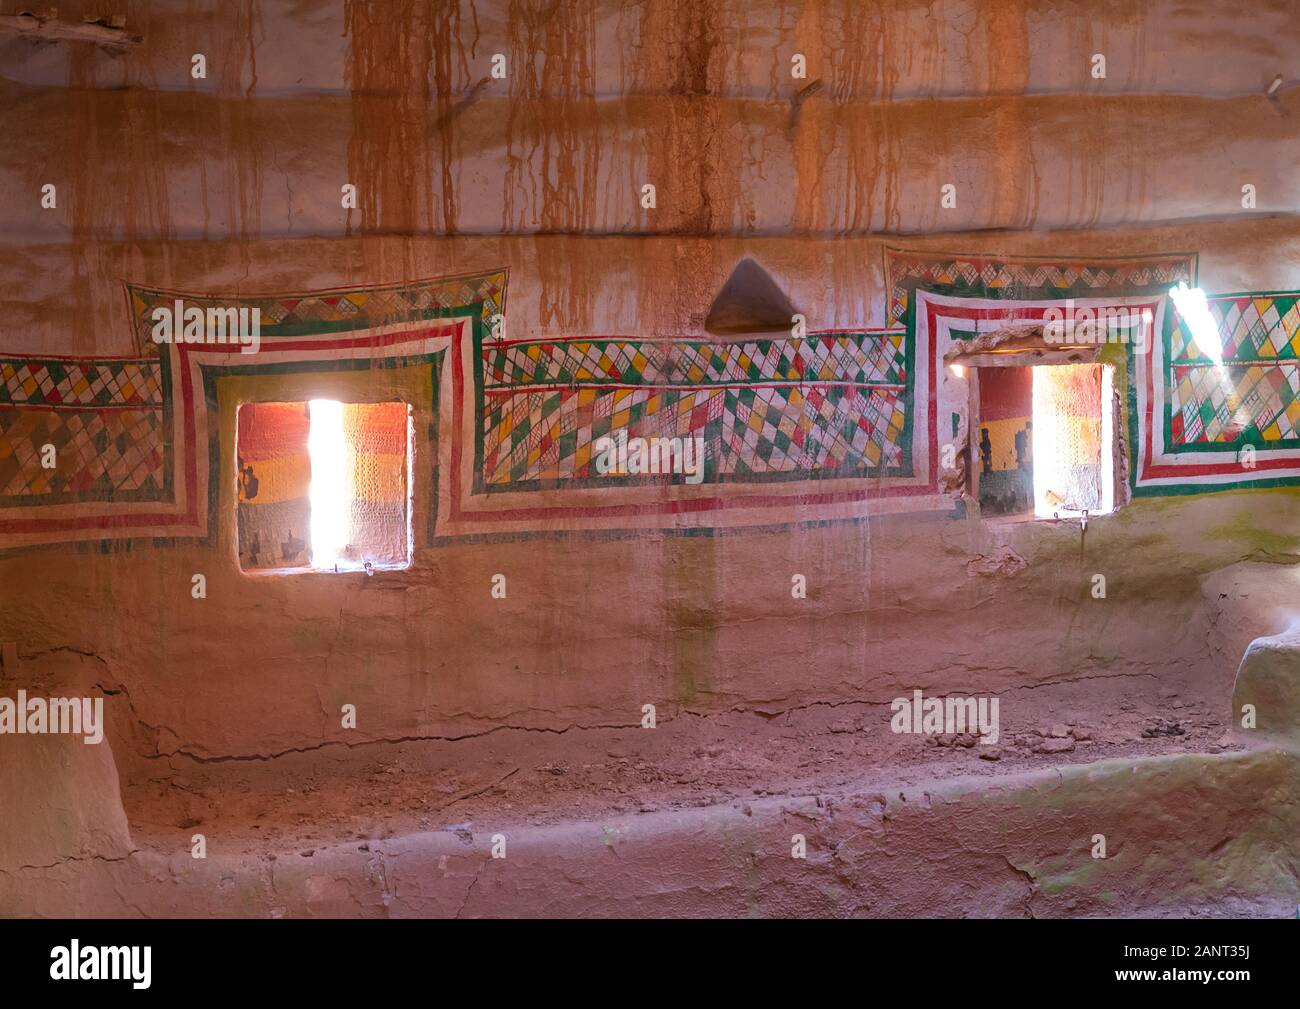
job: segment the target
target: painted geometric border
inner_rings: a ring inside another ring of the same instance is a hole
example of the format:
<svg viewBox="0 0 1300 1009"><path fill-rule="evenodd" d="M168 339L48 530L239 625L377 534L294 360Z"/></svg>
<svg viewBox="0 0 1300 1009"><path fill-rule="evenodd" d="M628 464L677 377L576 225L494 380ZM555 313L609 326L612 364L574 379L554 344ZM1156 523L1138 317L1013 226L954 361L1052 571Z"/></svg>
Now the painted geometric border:
<svg viewBox="0 0 1300 1009"><path fill-rule="evenodd" d="M1296 294L1249 293L1217 296L1209 300L1221 323L1234 394L1212 397L1213 412L1203 409L1191 397L1204 389L1187 379L1187 371L1203 367L1206 361L1189 356L1192 343L1175 320L1166 293L1178 281L1196 285L1197 255L1173 254L1115 259L1061 259L977 256L885 249L885 267L891 314L904 320L910 332L916 334L915 303L918 290L991 302L1004 311L1039 298L1072 298L1082 304L1091 296L1125 303L1138 296L1159 295L1161 322L1149 354L1139 354L1129 345L1127 434L1131 458L1130 481L1133 496L1201 493L1218 489L1290 486L1300 483L1300 454L1288 438L1265 438L1274 422L1281 436L1284 422L1294 426L1295 396L1300 378L1289 362L1295 352ZM1200 444L1175 441L1175 433L1186 435L1194 413L1223 420L1227 402L1243 402L1254 425L1242 425L1240 439ZM1236 448L1225 452L1225 446L1247 444L1254 446L1253 469L1243 468ZM1173 419L1175 401L1183 407L1184 425L1180 433ZM1278 354L1277 370L1263 363L1273 350Z"/></svg>
<svg viewBox="0 0 1300 1009"><path fill-rule="evenodd" d="M1181 280L1195 286L1198 256L1194 252L1112 258L1007 256L986 254L972 255L886 247L884 251L884 270L888 300L887 320L906 324L914 301L913 292L919 288L942 294L1004 300L1025 300L1072 297L1077 298L1161 294Z"/></svg>
<svg viewBox="0 0 1300 1009"><path fill-rule="evenodd" d="M496 316L505 317L508 269L489 272L371 286L346 287L310 292L263 294L211 294L187 292L125 284L133 336L142 355L157 355L159 345L152 340L152 310L159 306L170 308L176 299L200 308L236 306L260 309L262 339L274 340L327 333L339 333L445 317L449 311L474 305L483 324L490 326Z"/></svg>
<svg viewBox="0 0 1300 1009"><path fill-rule="evenodd" d="M1212 451L1223 446L1251 444L1269 448L1300 448L1300 317L1300 294L1290 292L1219 295L1207 299L1210 314L1217 324L1222 346L1222 358L1229 380L1225 382L1212 361L1198 350L1182 317L1174 309L1164 335L1170 394L1165 419L1165 443L1181 452Z"/></svg>
<svg viewBox="0 0 1300 1009"><path fill-rule="evenodd" d="M163 435L168 407L163 398L159 362L124 358L46 358L32 359L0 358L0 507L8 518L18 514L11 509L82 502L166 500L170 494L168 447ZM47 470L41 464L46 445L55 447L54 468Z"/></svg>
<svg viewBox="0 0 1300 1009"><path fill-rule="evenodd" d="M325 335L278 342L270 354L251 365L246 357L199 352L182 353L194 379L191 387L202 391L203 417L217 419L220 410L218 382L226 377L263 377L423 366L429 368L433 402L425 435L432 458L438 457L438 408L443 360L454 331L477 323L471 316L455 319L444 316L379 331L354 332L345 336ZM222 472L218 424L206 426L207 452L205 465L195 474L197 487L206 487L209 541L215 541L221 489L211 475ZM428 508L429 522L421 546L433 541L436 508ZM438 473L436 465L428 476L436 501ZM196 439L204 438L204 426L196 430Z"/></svg>
<svg viewBox="0 0 1300 1009"><path fill-rule="evenodd" d="M136 339L147 355L141 358L7 358L0 410L16 410L23 423L7 425L24 452L22 467L31 467L30 443L41 425L73 446L89 444L92 463L61 483L58 495L43 493L51 487L10 474L23 489L43 492L0 502L0 549L68 541L191 538L210 536L209 453L205 440L209 420L205 397L195 398L195 378L188 366L197 361L236 368L270 362L276 353L302 349L292 341L315 336L310 353L323 362L351 357L386 360L398 356L391 346L394 333L422 329L453 316L472 317L472 329L484 327L505 311L506 269L481 274L291 295L198 295L124 283ZM191 305L258 306L262 313L262 346L257 356L225 353L229 345L169 344L164 354L151 338L151 307L180 299ZM155 412L158 423L142 417L125 430L103 422L103 411L129 408ZM162 448L160 489L153 468L157 449ZM444 353L450 339L444 331L438 349L419 353ZM449 331L460 323L446 322L436 328ZM458 297L477 300L450 304Z"/></svg>
<svg viewBox="0 0 1300 1009"><path fill-rule="evenodd" d="M1300 312L1297 292L1244 292L1207 297L1208 307L1219 326L1225 367L1222 372L1197 349L1183 320L1172 307L1150 355L1134 357L1129 413L1138 420L1129 429L1134 460L1134 495L1184 494L1235 488L1263 488L1300 485L1300 365ZM1241 451L1250 445L1250 457Z"/></svg>
<svg viewBox="0 0 1300 1009"><path fill-rule="evenodd" d="M163 406L163 390L157 361L132 358L72 358L54 357L32 358L0 357L0 406L58 409L130 408L141 409Z"/></svg>
<svg viewBox="0 0 1300 1009"><path fill-rule="evenodd" d="M1113 260L1004 259L885 250L892 306L904 306L905 328L810 333L806 337L725 341L607 336L508 341L487 334L505 305L505 271L456 278L293 295L203 296L128 285L136 337L152 355L142 358L0 358L0 410L93 420L104 411L132 410L160 417L163 483L142 476L153 471L151 421L140 427L146 444L114 443L131 461L81 474L32 506L50 487L22 483L20 501L0 499L0 547L72 539L206 537L213 533L210 379L222 373L364 367L385 361L420 361L434 366L437 420L432 423L437 460L431 537L578 529L701 528L834 520L884 512L951 508L938 486L938 421L955 403L947 372L940 373L941 342L1019 317L1040 318L1047 304L1068 296L1102 305L1137 304L1152 294L1162 336L1149 355L1130 354L1130 424L1134 493L1184 493L1228 487L1300 483L1294 371L1300 349L1300 296L1295 293L1219 295L1210 304L1220 323L1237 401L1253 411L1250 429L1224 427L1222 401L1185 377L1207 369L1163 296L1171 282L1195 279L1195 256L1160 256ZM704 483L598 476L591 473L589 446L600 433L703 435L715 451ZM177 298L224 306L257 305L263 312L262 350L256 359L221 346L173 344L162 354L148 337L148 312ZM1256 449L1256 469L1245 479L1233 449L1248 440ZM947 299L942 317L921 320L915 308ZM99 429L78 436L105 444Z"/></svg>
<svg viewBox="0 0 1300 1009"><path fill-rule="evenodd" d="M478 321L469 316L451 317L445 315L402 325L289 337L262 347L253 364L248 356L205 345L168 345L173 364L175 401L179 404L177 412L186 417L185 444L177 481L191 506L186 515L186 527L173 532L174 536L202 536L211 541L216 531L216 507L221 495L215 479L221 468L217 442L216 379L229 374L284 374L430 363L437 378L436 358L442 358L455 335ZM434 385L434 399L438 399L438 386Z"/></svg>
<svg viewBox="0 0 1300 1009"><path fill-rule="evenodd" d="M925 416L926 436L913 438L897 475L857 468L850 472L809 470L775 482L716 473L717 482L692 485L675 478L629 481L574 473L547 481L508 480L496 488L484 474L494 435L484 442L487 392L542 396L556 389L528 390L531 380L543 385L559 377L563 391L578 383L577 394L626 393L654 396L663 390L662 384L617 390L631 361L641 380L688 379L683 392L713 395L745 369L745 391L775 385L798 389L799 384L777 364L761 365L745 347L760 341L733 344L686 339L655 341L626 337L584 337L483 346L483 333L466 329L455 335L445 381L443 423L452 436L440 442L439 536L449 537L579 530L669 529L676 530L781 525L849 519L888 512L951 509L951 501L938 494L934 469L935 416ZM929 348L904 342L909 363L898 376L906 381L908 414L933 385L936 363ZM872 340L888 340L896 349L903 334L896 330L870 330L846 334L809 334L809 354L820 340L846 339L856 348ZM792 365L791 347L767 346L761 360ZM756 379L750 370L765 367L771 380ZM530 432L526 446L531 453L541 444ZM802 383L805 390L817 384L809 377ZM651 343L660 344L653 354L645 353ZM896 359L895 351L878 359ZM634 423L629 410L624 425Z"/></svg>
<svg viewBox="0 0 1300 1009"><path fill-rule="evenodd" d="M0 489L9 489L0 498L0 548L64 540L112 538L123 528L173 518L176 510L171 433L175 420L167 390L167 362L155 360L115 357L76 358L49 356L34 358L0 357ZM43 444L54 444L56 469L46 474L40 467L39 452Z"/></svg>
<svg viewBox="0 0 1300 1009"><path fill-rule="evenodd" d="M902 330L852 333L810 333L800 339L784 337L729 342L608 337L487 342L476 355L475 389L481 405L481 425L476 440L476 493L580 486L608 488L682 477L618 477L594 473L593 446L602 436L701 438L704 446L704 482L802 480L831 476L910 476L912 435L911 346Z"/></svg>
<svg viewBox="0 0 1300 1009"><path fill-rule="evenodd" d="M1044 322L1048 311L1059 303L1059 297L1051 296L1032 299L974 298L917 290L915 297L912 324L919 342L930 342L935 348L935 353L941 361L956 341L965 341L981 333L994 332L1012 326ZM1097 312L1104 309L1125 309L1136 312L1144 320L1145 336L1138 336L1139 343L1143 338L1148 345L1155 343L1154 334L1162 329L1168 304L1168 297L1149 295L1118 295L1075 299L1076 306ZM943 415L965 416L969 413L967 380L943 368L940 383L931 402L931 408Z"/></svg>

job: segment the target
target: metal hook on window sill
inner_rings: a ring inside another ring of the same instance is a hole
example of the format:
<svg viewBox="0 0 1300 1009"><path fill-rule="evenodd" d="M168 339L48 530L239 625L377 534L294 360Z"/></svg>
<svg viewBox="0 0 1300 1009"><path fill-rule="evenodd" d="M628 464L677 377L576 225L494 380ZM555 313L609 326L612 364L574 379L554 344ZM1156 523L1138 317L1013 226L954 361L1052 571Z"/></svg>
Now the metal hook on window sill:
<svg viewBox="0 0 1300 1009"><path fill-rule="evenodd" d="M1090 512L1086 509L1081 509L1079 517L1080 526L1082 532L1086 532ZM1054 522L1068 521L1068 519L1062 520L1059 510L1052 513L1052 518Z"/></svg>

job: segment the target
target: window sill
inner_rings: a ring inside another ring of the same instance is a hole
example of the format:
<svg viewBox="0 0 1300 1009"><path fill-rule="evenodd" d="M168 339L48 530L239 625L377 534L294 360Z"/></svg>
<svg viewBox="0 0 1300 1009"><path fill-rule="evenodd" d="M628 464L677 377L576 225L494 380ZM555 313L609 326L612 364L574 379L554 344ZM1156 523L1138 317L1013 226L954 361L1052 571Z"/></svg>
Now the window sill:
<svg viewBox="0 0 1300 1009"><path fill-rule="evenodd" d="M335 577L353 574L368 576L404 572L412 569L412 564L373 564L368 572L364 566L351 564L334 568L300 567L288 567L257 569L239 569L242 575L253 578L272 577L295 577L310 576Z"/></svg>

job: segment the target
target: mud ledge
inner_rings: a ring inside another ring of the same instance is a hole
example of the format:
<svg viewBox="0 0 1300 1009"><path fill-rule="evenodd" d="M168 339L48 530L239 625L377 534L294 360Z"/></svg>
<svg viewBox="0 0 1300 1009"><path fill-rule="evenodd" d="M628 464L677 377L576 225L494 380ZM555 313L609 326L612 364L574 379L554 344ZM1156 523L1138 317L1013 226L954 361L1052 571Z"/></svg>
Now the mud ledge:
<svg viewBox="0 0 1300 1009"><path fill-rule="evenodd" d="M140 847L124 858L79 860L0 874L0 907L6 915L407 917L508 916L1045 916L1132 915L1279 916L1293 914L1300 892L1296 871L1300 833L1300 758L1285 749L1262 749L1220 754L1174 754L1009 772L992 778L964 775L897 786L884 778L816 795L769 796L696 808L533 825L507 821L308 847L280 843L255 853L233 850L212 837L206 861L192 859L187 848ZM791 857L793 835L806 838L807 858ZM1107 858L1093 858L1096 834L1106 834ZM504 837L505 859L491 856Z"/></svg>

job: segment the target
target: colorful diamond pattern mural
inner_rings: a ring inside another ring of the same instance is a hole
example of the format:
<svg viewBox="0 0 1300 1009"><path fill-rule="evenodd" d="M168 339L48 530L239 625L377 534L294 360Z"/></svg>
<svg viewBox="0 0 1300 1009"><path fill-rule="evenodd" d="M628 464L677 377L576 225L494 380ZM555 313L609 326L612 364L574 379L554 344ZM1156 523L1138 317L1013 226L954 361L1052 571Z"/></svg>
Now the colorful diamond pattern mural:
<svg viewBox="0 0 1300 1009"><path fill-rule="evenodd" d="M635 438L701 438L705 445L706 479L718 480L750 474L870 475L901 466L909 421L905 334L899 333L837 333L725 343L612 339L490 344L482 348L484 374L482 480L490 488L593 477L593 446L604 436Z"/></svg>
<svg viewBox="0 0 1300 1009"><path fill-rule="evenodd" d="M1300 295L1243 295L1208 299L1208 308L1218 327L1225 368L1217 368L1194 339L1186 321L1174 311L1169 332L1170 366L1169 429L1173 445L1230 444L1240 441L1261 444L1295 441L1300 435Z"/></svg>
<svg viewBox="0 0 1300 1009"><path fill-rule="evenodd" d="M53 500L100 501L128 492L145 495L144 499L156 499L165 488L162 410L108 409L98 410L0 409L0 499L47 497ZM47 455L45 446L53 446L53 455ZM56 464L47 468L47 458Z"/></svg>

